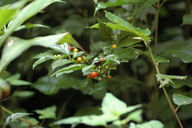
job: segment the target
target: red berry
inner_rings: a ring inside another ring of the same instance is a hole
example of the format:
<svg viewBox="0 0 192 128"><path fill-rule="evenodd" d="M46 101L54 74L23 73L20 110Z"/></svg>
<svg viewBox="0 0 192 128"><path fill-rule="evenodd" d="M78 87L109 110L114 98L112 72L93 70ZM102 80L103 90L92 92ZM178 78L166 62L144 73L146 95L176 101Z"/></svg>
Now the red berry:
<svg viewBox="0 0 192 128"><path fill-rule="evenodd" d="M70 44L69 49L71 51L73 49L71 45Z"/></svg>
<svg viewBox="0 0 192 128"><path fill-rule="evenodd" d="M91 77L91 74L87 74L86 77L89 78Z"/></svg>
<svg viewBox="0 0 192 128"><path fill-rule="evenodd" d="M98 73L96 72L92 72L91 76L94 78L98 76Z"/></svg>

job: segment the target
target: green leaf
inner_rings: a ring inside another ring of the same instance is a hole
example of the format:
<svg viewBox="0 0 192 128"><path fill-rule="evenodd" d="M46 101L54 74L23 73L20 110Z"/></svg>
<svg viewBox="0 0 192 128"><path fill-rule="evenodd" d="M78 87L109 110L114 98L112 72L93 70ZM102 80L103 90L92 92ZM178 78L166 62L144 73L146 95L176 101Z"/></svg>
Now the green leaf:
<svg viewBox="0 0 192 128"><path fill-rule="evenodd" d="M59 45L58 44L52 45L51 48L55 50L65 54L68 55L70 52L69 48L69 44L68 43L64 43Z"/></svg>
<svg viewBox="0 0 192 128"><path fill-rule="evenodd" d="M183 17L183 25L192 25L192 14L185 14Z"/></svg>
<svg viewBox="0 0 192 128"><path fill-rule="evenodd" d="M25 98L32 97L34 94L34 92L30 91L14 91L13 95L14 97Z"/></svg>
<svg viewBox="0 0 192 128"><path fill-rule="evenodd" d="M136 35L137 36L142 38L143 40L148 41L150 40L149 34L150 36L151 32L149 29L142 29L138 27L133 26L133 25L119 17L109 12L105 11L105 15L108 19L114 23L116 24L110 24L107 26L112 26L112 28L115 28L119 30L119 29L122 30L127 31Z"/></svg>
<svg viewBox="0 0 192 128"><path fill-rule="evenodd" d="M19 31L24 29L37 28L35 27L46 28L50 28L48 26L40 24L34 24L26 23L28 24L22 25L18 27L17 28L15 31Z"/></svg>
<svg viewBox="0 0 192 128"><path fill-rule="evenodd" d="M101 109L104 114L111 115L120 116L122 114L127 112L127 105L123 102L118 99L111 94L109 93L107 93L104 98L103 100Z"/></svg>
<svg viewBox="0 0 192 128"><path fill-rule="evenodd" d="M17 119L21 118L25 116L28 116L30 114L28 113L13 113L15 114L10 114L12 115L8 116L5 122L5 125L7 125L13 122L19 120Z"/></svg>
<svg viewBox="0 0 192 128"><path fill-rule="evenodd" d="M40 55L42 56L40 57L39 58L36 62L35 60L35 63L33 65L33 69L38 65L44 63L46 61L54 59L54 56L50 53L44 53ZM38 54L38 56L39 56L39 55ZM35 57L34 56L34 58L35 58Z"/></svg>
<svg viewBox="0 0 192 128"><path fill-rule="evenodd" d="M67 59L60 59L62 60L58 60L52 63L51 67L54 69L58 68L58 67L66 65L71 63L71 61Z"/></svg>
<svg viewBox="0 0 192 128"><path fill-rule="evenodd" d="M25 7L19 12L18 13L16 17L12 20L7 29L5 34L2 37L0 41L0 47L4 42L17 28L19 26L27 20L38 13L45 8L51 4L55 2L59 2L60 0L36 0L32 2Z"/></svg>
<svg viewBox="0 0 192 128"><path fill-rule="evenodd" d="M62 34L52 35L43 37L39 37L28 40L26 40L14 37L9 38L9 39L5 45L5 47L4 47L0 62L0 71L6 66L13 60L23 53L25 51L31 47L34 46L41 46L54 49L56 44L62 40L63 40L67 37L68 39L69 33L64 33Z"/></svg>
<svg viewBox="0 0 192 128"><path fill-rule="evenodd" d="M91 126L106 126L107 122L118 121L120 115L129 112L131 112L136 109L142 106L138 105L127 107L127 105L123 102L118 99L111 94L109 93L107 93L104 98L102 103L102 107L101 109L103 113L104 114L98 115L93 115L83 116L71 117L54 122L53 125L71 124L81 124L79 123L85 124ZM141 110L140 112L139 110L132 113L128 116L128 119L131 120L140 121L141 119Z"/></svg>
<svg viewBox="0 0 192 128"><path fill-rule="evenodd" d="M111 42L111 44L114 40L114 35L112 29L106 25L104 25L106 24L101 21L99 21L99 27L100 35L107 41Z"/></svg>
<svg viewBox="0 0 192 128"><path fill-rule="evenodd" d="M161 74L157 74L156 76L158 81L162 82L160 84L160 88L164 87L166 85L170 84L174 84L173 80L184 80L188 77L187 76L183 76L169 75Z"/></svg>
<svg viewBox="0 0 192 128"><path fill-rule="evenodd" d="M39 114L39 119L51 119L51 118L55 119L56 117L56 106L52 106L39 110L35 110L36 113Z"/></svg>
<svg viewBox="0 0 192 128"><path fill-rule="evenodd" d="M158 51L158 53L162 55L162 56L171 57L179 58L182 62L187 63L191 63L192 61L192 47L191 40L171 40L166 42L165 42L160 45Z"/></svg>
<svg viewBox="0 0 192 128"><path fill-rule="evenodd" d="M192 104L192 97L189 97L178 93L174 93L173 96L173 100L176 105L180 106L185 105Z"/></svg>
<svg viewBox="0 0 192 128"><path fill-rule="evenodd" d="M53 77L55 75L57 77L63 74L66 74L71 73L77 70L79 70L85 67L87 65L81 64L75 64L71 65L67 67L61 69L52 74Z"/></svg>
<svg viewBox="0 0 192 128"><path fill-rule="evenodd" d="M20 76L20 74L16 74L14 75L13 75L7 78L6 81L10 83L11 85L16 86L20 86L31 85L31 83L27 81L21 80L19 80Z"/></svg>
<svg viewBox="0 0 192 128"><path fill-rule="evenodd" d="M107 2L99 2L96 7L94 15L95 14L96 14L98 10L103 9L110 7L121 6L121 5L130 4L138 3L144 0L110 0Z"/></svg>
<svg viewBox="0 0 192 128"><path fill-rule="evenodd" d="M61 120L55 122L54 125L70 124L81 124L79 123L85 124L91 126L104 126L106 125L106 121L105 121L107 117L102 115L101 116L95 115L89 115L91 116L86 116L72 117Z"/></svg>
<svg viewBox="0 0 192 128"><path fill-rule="evenodd" d="M1 16L0 21L0 29L1 29L15 16L16 12L17 9L13 8L10 6L3 6L5 7L1 7L0 10L0 18Z"/></svg>
<svg viewBox="0 0 192 128"><path fill-rule="evenodd" d="M147 123L137 124L137 125L133 123L131 123L129 128L164 128L163 124L159 121L155 120L151 120L153 121L145 122Z"/></svg>

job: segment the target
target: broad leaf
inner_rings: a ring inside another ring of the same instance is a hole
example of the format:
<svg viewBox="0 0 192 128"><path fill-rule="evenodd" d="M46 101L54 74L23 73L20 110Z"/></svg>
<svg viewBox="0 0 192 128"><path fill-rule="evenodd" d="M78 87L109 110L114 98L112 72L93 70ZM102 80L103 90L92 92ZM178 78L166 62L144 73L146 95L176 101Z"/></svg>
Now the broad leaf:
<svg viewBox="0 0 192 128"><path fill-rule="evenodd" d="M9 25L7 29L5 34L1 37L0 43L0 47L4 42L17 28L19 26L27 20L38 13L45 8L51 4L55 2L59 2L60 0L36 0L34 1L29 4L18 13L17 17L14 18Z"/></svg>
<svg viewBox="0 0 192 128"><path fill-rule="evenodd" d="M0 28L1 30L4 26L5 25L15 16L16 12L17 9L13 8L9 6L4 6L6 7L1 7L0 10L0 18L1 16L0 21Z"/></svg>
<svg viewBox="0 0 192 128"><path fill-rule="evenodd" d="M185 105L192 104L192 97L189 97L178 93L174 93L173 95L173 99L174 103L178 105L179 106Z"/></svg>
<svg viewBox="0 0 192 128"><path fill-rule="evenodd" d="M149 41L150 39L149 34L150 36L151 32L149 29L142 29L138 27L133 26L133 25L119 17L109 12L105 11L105 15L108 19L114 23L116 24L110 24L107 26L112 26L114 27L115 25L117 30L119 28L125 31L131 32L132 33L139 37L140 37L144 40Z"/></svg>
<svg viewBox="0 0 192 128"><path fill-rule="evenodd" d="M47 119L54 118L52 119L56 118L56 106L52 106L39 110L35 110L36 113L39 114L39 119Z"/></svg>
<svg viewBox="0 0 192 128"><path fill-rule="evenodd" d="M68 40L69 33L64 33L62 34L53 35L42 37L38 37L33 39L27 40L22 39L14 37L9 38L9 39L4 48L3 51L0 62L0 71L6 66L13 60L16 58L29 48L33 46L41 46L50 48L54 49L56 44L62 40L65 40L66 37Z"/></svg>

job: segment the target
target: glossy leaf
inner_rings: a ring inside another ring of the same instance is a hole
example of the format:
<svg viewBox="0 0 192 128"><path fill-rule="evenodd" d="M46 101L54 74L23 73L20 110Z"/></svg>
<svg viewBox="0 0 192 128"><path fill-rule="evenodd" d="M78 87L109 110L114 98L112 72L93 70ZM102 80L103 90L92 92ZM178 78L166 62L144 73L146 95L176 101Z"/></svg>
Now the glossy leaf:
<svg viewBox="0 0 192 128"><path fill-rule="evenodd" d="M144 40L149 41L150 37L149 36L151 33L152 32L148 29L142 29L138 27L133 26L133 25L119 17L109 12L105 11L105 14L106 18L107 18L114 23L116 24L111 24L108 26L115 25L116 25L117 30L119 28L120 28L124 30L125 31L131 32L131 33L135 34L135 35L140 37Z"/></svg>
<svg viewBox="0 0 192 128"><path fill-rule="evenodd" d="M67 67L65 67L59 70L52 74L53 77L55 75L57 77L63 74L66 74L71 73L77 70L80 70L86 66L87 65L81 64L75 64L71 65Z"/></svg>
<svg viewBox="0 0 192 128"><path fill-rule="evenodd" d="M0 18L1 16L0 21L0 28L1 30L4 26L5 25L15 16L16 12L17 9L13 8L9 6L4 6L6 7L1 7L0 10Z"/></svg>
<svg viewBox="0 0 192 128"><path fill-rule="evenodd" d="M67 59L60 59L62 60L57 60L52 63L51 67L54 69L58 68L58 67L66 65L71 63L71 61Z"/></svg>
<svg viewBox="0 0 192 128"><path fill-rule="evenodd" d="M47 1L41 0L36 0L32 2L25 7L18 13L17 17L14 18L9 25L7 29L5 34L1 37L0 43L0 47L4 42L17 28L19 26L27 20L38 13L45 8L51 4L55 2L59 2L61 0L45 0Z"/></svg>
<svg viewBox="0 0 192 128"><path fill-rule="evenodd" d="M174 93L173 96L173 100L176 105L180 106L185 105L192 104L192 97L189 97L178 93Z"/></svg>
<svg viewBox="0 0 192 128"><path fill-rule="evenodd" d="M54 49L57 43L60 42L66 38L66 35L68 39L69 33L64 33L62 34L52 35L43 37L39 37L28 40L26 40L14 37L9 38L9 39L4 48L3 51L1 58L0 65L0 70L1 70L6 66L13 60L23 53L25 51L31 47L34 46L41 46Z"/></svg>

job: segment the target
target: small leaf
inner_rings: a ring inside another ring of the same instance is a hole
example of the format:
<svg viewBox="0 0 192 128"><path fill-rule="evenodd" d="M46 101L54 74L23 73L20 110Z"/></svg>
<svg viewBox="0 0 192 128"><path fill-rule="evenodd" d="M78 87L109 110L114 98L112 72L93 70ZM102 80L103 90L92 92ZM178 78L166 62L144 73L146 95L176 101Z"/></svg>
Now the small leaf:
<svg viewBox="0 0 192 128"><path fill-rule="evenodd" d="M81 64L73 64L75 65L71 65L67 67L61 69L52 74L52 76L56 75L56 77L60 76L60 75L64 74L68 73L66 74L70 73L75 72L73 71L79 70L85 67L87 65Z"/></svg>
<svg viewBox="0 0 192 128"><path fill-rule="evenodd" d="M40 24L32 24L28 23L24 25L22 25L18 27L17 28L15 31L18 31L26 29L34 28L38 27L43 28L50 28L48 26Z"/></svg>
<svg viewBox="0 0 192 128"><path fill-rule="evenodd" d="M34 92L30 91L14 91L13 96L21 98L26 98L30 97L34 95Z"/></svg>
<svg viewBox="0 0 192 128"><path fill-rule="evenodd" d="M7 125L13 122L19 120L17 119L21 118L25 116L28 116L30 114L28 113L15 113L7 117L6 122L5 120L5 125Z"/></svg>
<svg viewBox="0 0 192 128"><path fill-rule="evenodd" d="M35 110L36 113L39 114L39 119L48 119L52 118L55 119L56 117L56 106L52 106L39 110Z"/></svg>
<svg viewBox="0 0 192 128"><path fill-rule="evenodd" d="M51 67L54 69L58 68L58 67L66 65L66 64L70 64L72 62L66 59L60 59L62 60L58 60L52 63Z"/></svg>
<svg viewBox="0 0 192 128"><path fill-rule="evenodd" d="M37 55L39 56L38 58L40 58L36 61L35 62L33 65L33 69L37 66L45 62L46 61L54 59L54 56L53 55L48 53L44 53L44 54ZM37 58L38 57L36 56L33 58ZM41 55L42 56L40 56L40 55Z"/></svg>
<svg viewBox="0 0 192 128"><path fill-rule="evenodd" d="M192 103L192 97L189 97L178 93L174 93L173 95L173 99L174 103L178 105L178 106L187 105Z"/></svg>

